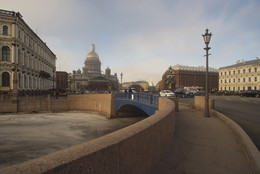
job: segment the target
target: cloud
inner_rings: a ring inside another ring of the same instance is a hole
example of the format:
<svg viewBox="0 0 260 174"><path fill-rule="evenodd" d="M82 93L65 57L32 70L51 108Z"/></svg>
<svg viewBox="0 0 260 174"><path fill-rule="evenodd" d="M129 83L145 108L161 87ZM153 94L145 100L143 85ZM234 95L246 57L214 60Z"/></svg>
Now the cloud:
<svg viewBox="0 0 260 174"><path fill-rule="evenodd" d="M103 71L108 65L113 72L119 74L123 72L125 81L144 80L150 80L151 77L155 82L159 81L162 75L170 65L180 64L194 66L200 66L205 64L204 49L205 45L201 36L207 27L213 34L210 44L211 50L210 65L216 68L233 64L239 59L254 59L257 55L259 58L260 36L260 24L259 20L260 16L257 12L260 7L260 2L256 0L249 1L237 0L232 0L228 1L224 0L215 1L211 0L197 0L196 2L188 0L143 0L145 1L135 0L130 1L124 0L114 0L106 1L98 0L94 1L90 0L24 0L22 4L17 0L2 0L1 5L3 9L18 11L22 14L24 19L32 29L36 31L57 56L57 69L61 69L70 72L75 69L82 68L84 64L85 57L90 50L89 47L92 43L96 44L97 52L100 56Z"/></svg>

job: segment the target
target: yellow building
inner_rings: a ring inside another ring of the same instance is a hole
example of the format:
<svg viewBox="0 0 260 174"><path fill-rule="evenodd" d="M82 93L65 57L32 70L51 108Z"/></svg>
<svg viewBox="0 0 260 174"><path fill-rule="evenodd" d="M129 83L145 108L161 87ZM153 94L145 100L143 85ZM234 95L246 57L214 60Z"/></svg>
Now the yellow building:
<svg viewBox="0 0 260 174"><path fill-rule="evenodd" d="M46 92L50 89L54 88L55 73L56 65L56 56L45 43L41 39L25 22L22 18L21 14L12 11L0 10L0 93L13 93L22 92L29 93Z"/></svg>
<svg viewBox="0 0 260 174"><path fill-rule="evenodd" d="M258 57L257 59L248 61L238 61L236 64L224 67L219 68L219 90L237 91L240 90L256 90L260 89L260 60Z"/></svg>

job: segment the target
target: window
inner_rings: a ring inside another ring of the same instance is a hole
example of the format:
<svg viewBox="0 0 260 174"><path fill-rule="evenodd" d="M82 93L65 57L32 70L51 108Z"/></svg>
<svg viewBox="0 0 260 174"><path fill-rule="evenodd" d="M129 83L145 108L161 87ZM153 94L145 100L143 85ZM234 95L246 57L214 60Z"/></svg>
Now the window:
<svg viewBox="0 0 260 174"><path fill-rule="evenodd" d="M243 82L245 82L245 78L243 78Z"/></svg>
<svg viewBox="0 0 260 174"><path fill-rule="evenodd" d="M8 46L4 46L3 48L2 46L2 61L10 61L10 48Z"/></svg>
<svg viewBox="0 0 260 174"><path fill-rule="evenodd" d="M22 86L21 80L21 76L20 72L18 76L18 80L19 88L23 87Z"/></svg>
<svg viewBox="0 0 260 174"><path fill-rule="evenodd" d="M6 26L3 26L3 35L8 35L8 26L4 25Z"/></svg>
<svg viewBox="0 0 260 174"><path fill-rule="evenodd" d="M18 58L19 64L22 64L23 63L21 50L19 48L18 51Z"/></svg>
<svg viewBox="0 0 260 174"><path fill-rule="evenodd" d="M24 87L27 88L27 78L25 74L24 77Z"/></svg>
<svg viewBox="0 0 260 174"><path fill-rule="evenodd" d="M235 70L234 69L233 74L235 74Z"/></svg>
<svg viewBox="0 0 260 174"><path fill-rule="evenodd" d="M240 74L240 70L238 70L238 74Z"/></svg>
<svg viewBox="0 0 260 174"><path fill-rule="evenodd" d="M249 79L249 82L251 82L251 78L249 77L248 81Z"/></svg>
<svg viewBox="0 0 260 174"><path fill-rule="evenodd" d="M5 87L10 87L10 76L8 72L4 72L2 75L2 86Z"/></svg>
<svg viewBox="0 0 260 174"><path fill-rule="evenodd" d="M21 31L19 29L18 34L18 38L21 39Z"/></svg>
<svg viewBox="0 0 260 174"><path fill-rule="evenodd" d="M234 84L235 83L235 79L233 79Z"/></svg>
<svg viewBox="0 0 260 174"><path fill-rule="evenodd" d="M255 77L255 82L257 82L257 77Z"/></svg>
<svg viewBox="0 0 260 174"><path fill-rule="evenodd" d="M240 78L238 78L238 82L240 82Z"/></svg>
<svg viewBox="0 0 260 174"><path fill-rule="evenodd" d="M257 68L255 68L255 72L257 72Z"/></svg>
<svg viewBox="0 0 260 174"><path fill-rule="evenodd" d="M245 73L245 69L243 69L243 73Z"/></svg>
<svg viewBox="0 0 260 174"><path fill-rule="evenodd" d="M251 70L249 67L249 70L248 68L250 74Z"/></svg>

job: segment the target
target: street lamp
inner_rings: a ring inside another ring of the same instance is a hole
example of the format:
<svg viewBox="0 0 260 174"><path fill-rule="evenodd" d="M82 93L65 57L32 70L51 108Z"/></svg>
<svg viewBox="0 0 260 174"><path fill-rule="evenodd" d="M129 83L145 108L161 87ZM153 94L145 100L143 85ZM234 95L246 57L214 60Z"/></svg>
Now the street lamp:
<svg viewBox="0 0 260 174"><path fill-rule="evenodd" d="M122 81L123 75L122 71L120 75L121 80L120 87L120 91L122 88Z"/></svg>
<svg viewBox="0 0 260 174"><path fill-rule="evenodd" d="M122 80L123 74L122 71L120 75L121 79L121 86L122 84Z"/></svg>
<svg viewBox="0 0 260 174"><path fill-rule="evenodd" d="M206 58L206 79L205 94L205 105L204 116L206 117L210 117L209 110L209 101L208 86L208 54L209 56L208 52L210 48L211 47L208 47L212 34L210 33L208 33L208 29L206 29L206 31L204 35L202 35L205 43L206 45L206 47L204 48L206 51L206 56L205 54Z"/></svg>

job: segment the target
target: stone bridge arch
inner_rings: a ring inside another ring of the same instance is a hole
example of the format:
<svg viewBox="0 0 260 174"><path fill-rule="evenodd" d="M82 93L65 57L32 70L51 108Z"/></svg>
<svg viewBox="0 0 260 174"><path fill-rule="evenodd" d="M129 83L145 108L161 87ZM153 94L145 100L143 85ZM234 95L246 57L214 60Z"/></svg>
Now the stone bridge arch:
<svg viewBox="0 0 260 174"><path fill-rule="evenodd" d="M116 100L115 101L115 112L117 116L128 116L123 114L128 113L130 114L128 115L139 116L149 116L154 114L158 108L157 101L158 103L158 97L153 95L137 93L122 93L118 95Z"/></svg>
<svg viewBox="0 0 260 174"><path fill-rule="evenodd" d="M149 116L148 113L147 113L138 107L134 105L130 104L126 104L121 106L117 109L116 114L118 115L116 116L123 117L145 117Z"/></svg>

